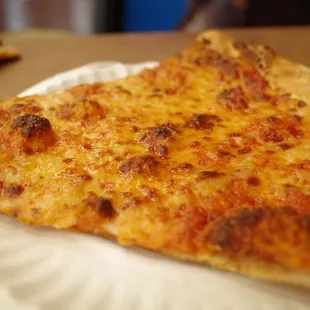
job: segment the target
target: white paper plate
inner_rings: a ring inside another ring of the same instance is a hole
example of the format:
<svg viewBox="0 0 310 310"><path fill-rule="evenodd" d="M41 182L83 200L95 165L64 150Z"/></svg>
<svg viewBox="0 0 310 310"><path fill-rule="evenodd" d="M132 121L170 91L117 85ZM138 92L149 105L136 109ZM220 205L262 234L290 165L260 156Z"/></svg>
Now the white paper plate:
<svg viewBox="0 0 310 310"><path fill-rule="evenodd" d="M47 79L35 85L19 94L19 96L25 96L35 94L43 94L75 86L79 84L111 81L111 80L123 78L131 74L135 74L145 68L150 68L154 67L159 63L155 62L145 62L137 64L124 64L117 62L96 62L58 74Z"/></svg>
<svg viewBox="0 0 310 310"><path fill-rule="evenodd" d="M133 248L123 248L112 242L101 238L49 229L27 227L17 223L13 219L0 216L0 309L33 310L153 310L310 310L310 292L298 289L269 283L215 270L202 266L180 262L142 250ZM136 65L123 65L119 63L95 63L57 75L25 91L20 95L40 94L88 82L105 81L123 77L131 73L135 73L145 67L153 67L157 63L150 62Z"/></svg>

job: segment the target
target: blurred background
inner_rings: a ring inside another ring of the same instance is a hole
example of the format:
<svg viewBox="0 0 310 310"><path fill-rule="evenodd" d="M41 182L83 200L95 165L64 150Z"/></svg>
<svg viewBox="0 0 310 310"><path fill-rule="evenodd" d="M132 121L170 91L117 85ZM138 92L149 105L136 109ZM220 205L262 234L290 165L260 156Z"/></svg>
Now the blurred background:
<svg viewBox="0 0 310 310"><path fill-rule="evenodd" d="M140 32L144 31L199 30L211 27L237 27L300 25L310 25L310 0L0 0L0 31L12 32L30 29L59 29L80 34L102 33L109 32Z"/></svg>

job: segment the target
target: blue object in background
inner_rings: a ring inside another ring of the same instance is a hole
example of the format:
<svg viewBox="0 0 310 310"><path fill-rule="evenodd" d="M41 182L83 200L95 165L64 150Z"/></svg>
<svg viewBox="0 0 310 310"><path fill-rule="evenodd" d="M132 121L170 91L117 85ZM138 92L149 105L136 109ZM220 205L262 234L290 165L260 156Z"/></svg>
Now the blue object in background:
<svg viewBox="0 0 310 310"><path fill-rule="evenodd" d="M184 15L186 11L188 4L188 0L123 0L123 30L128 32L145 31L163 31L174 30L177 26L181 19Z"/></svg>

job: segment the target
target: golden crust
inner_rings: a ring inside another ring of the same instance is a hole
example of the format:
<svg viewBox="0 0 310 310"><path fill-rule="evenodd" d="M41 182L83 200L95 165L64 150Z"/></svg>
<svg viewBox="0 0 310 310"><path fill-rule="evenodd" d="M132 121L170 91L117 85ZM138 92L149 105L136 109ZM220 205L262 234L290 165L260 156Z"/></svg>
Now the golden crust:
<svg viewBox="0 0 310 310"><path fill-rule="evenodd" d="M215 267L263 278L310 287L310 160L310 112L309 69L284 59L269 48L260 45L237 42L217 31L209 31L200 35L194 44L155 68L119 81L78 86L68 90L44 96L33 96L2 101L0 105L0 211L30 225L41 225L114 237L122 244L133 244L179 258L209 264Z"/></svg>
<svg viewBox="0 0 310 310"><path fill-rule="evenodd" d="M208 265L212 267L240 274L273 282L283 283L303 287L309 290L310 284L310 275L308 271L291 270L279 265L272 263L267 263L261 260L256 260L244 258L240 258L236 259L229 256L208 253L204 253L200 255L192 255L167 251L164 251L164 254L187 261L195 262Z"/></svg>

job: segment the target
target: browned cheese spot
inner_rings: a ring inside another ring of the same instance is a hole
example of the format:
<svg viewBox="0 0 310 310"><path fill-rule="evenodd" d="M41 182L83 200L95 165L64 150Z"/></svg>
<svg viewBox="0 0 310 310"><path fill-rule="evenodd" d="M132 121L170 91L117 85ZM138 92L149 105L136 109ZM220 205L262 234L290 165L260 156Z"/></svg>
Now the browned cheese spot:
<svg viewBox="0 0 310 310"><path fill-rule="evenodd" d="M271 66L276 55L276 53L270 48L271 47L254 44L247 44L241 41L236 41L235 43L234 41L234 46L240 53L242 58L244 58L247 62L253 66L258 69L267 69Z"/></svg>
<svg viewBox="0 0 310 310"><path fill-rule="evenodd" d="M168 147L164 145L160 145L162 144L155 146L154 149L155 153L161 157L163 158L167 158L166 157L168 153Z"/></svg>
<svg viewBox="0 0 310 310"><path fill-rule="evenodd" d="M51 127L51 125L48 119L40 117L41 116L30 114L26 114L24 115L19 117L14 120L11 126L12 129L21 128L21 135L26 138L35 136L39 137L45 134Z"/></svg>
<svg viewBox="0 0 310 310"><path fill-rule="evenodd" d="M210 45L211 44L211 40L207 39L208 38L203 38L202 43L206 45Z"/></svg>
<svg viewBox="0 0 310 310"><path fill-rule="evenodd" d="M292 148L292 146L288 144L284 143L277 145L277 148L280 150L284 151Z"/></svg>
<svg viewBox="0 0 310 310"><path fill-rule="evenodd" d="M140 129L136 126L131 126L130 129L132 132L138 132L139 130Z"/></svg>
<svg viewBox="0 0 310 310"><path fill-rule="evenodd" d="M191 143L190 146L190 147L195 148L199 147L201 144L199 141L195 141Z"/></svg>
<svg viewBox="0 0 310 310"><path fill-rule="evenodd" d="M88 181L92 180L92 177L90 175L86 174L83 174L78 176L81 180Z"/></svg>
<svg viewBox="0 0 310 310"><path fill-rule="evenodd" d="M302 119L301 116L300 116L296 114L292 115L292 118L300 123Z"/></svg>
<svg viewBox="0 0 310 310"><path fill-rule="evenodd" d="M11 108L12 111L21 110L24 106L24 104L22 103L16 103L12 105Z"/></svg>
<svg viewBox="0 0 310 310"><path fill-rule="evenodd" d="M221 247L224 250L238 251L241 247L240 240L236 239L242 237L233 232L239 230L241 231L254 226L260 221L261 221L266 211L262 208L258 208L251 210L244 208L240 208L242 209L237 210L237 215L230 217L226 219L220 220L216 223L214 228L209 232L207 237L210 242Z"/></svg>
<svg viewBox="0 0 310 310"><path fill-rule="evenodd" d="M37 115L29 114L25 114L13 120L9 133L10 137L5 140L5 145L8 149L14 153L18 153L22 152L29 155L38 152L44 151L49 147L55 143L55 137L51 125L48 119L41 117Z"/></svg>
<svg viewBox="0 0 310 310"><path fill-rule="evenodd" d="M251 152L253 150L249 147L246 147L238 150L238 154L247 154Z"/></svg>
<svg viewBox="0 0 310 310"><path fill-rule="evenodd" d="M269 84L265 78L257 71L253 69L254 70L250 70L242 72L243 79L245 82L248 91L252 98L258 101L267 101L273 103L274 98L267 94L266 93L269 88Z"/></svg>
<svg viewBox="0 0 310 310"><path fill-rule="evenodd" d="M169 123L161 125L160 125L156 127L150 128L147 129L147 133L145 134L141 137L140 142L150 141L151 142L153 140L164 140L171 137L175 131L175 129L173 125Z"/></svg>
<svg viewBox="0 0 310 310"><path fill-rule="evenodd" d="M250 176L247 180L247 183L252 186L258 186L260 185L260 181L257 177L253 176L251 178Z"/></svg>
<svg viewBox="0 0 310 310"><path fill-rule="evenodd" d="M155 158L149 155L145 155L145 156L134 157L129 159L119 167L119 172L121 175L125 175L130 173L135 174L143 174L147 175L154 174L156 171L157 166L158 167L159 163Z"/></svg>
<svg viewBox="0 0 310 310"><path fill-rule="evenodd" d="M308 269L310 255L309 251L310 231L310 215L306 214L301 214L291 207L285 207L274 208L268 207L242 208L228 212L224 219L215 220L210 226L207 236L207 241L216 246L216 251L222 252L226 252L235 257L252 257L263 261L272 262L295 268L305 265Z"/></svg>
<svg viewBox="0 0 310 310"><path fill-rule="evenodd" d="M299 108L303 108L304 107L308 105L303 101L298 101L297 105Z"/></svg>
<svg viewBox="0 0 310 310"><path fill-rule="evenodd" d="M297 109L295 108L289 108L288 111L291 112L297 112Z"/></svg>
<svg viewBox="0 0 310 310"><path fill-rule="evenodd" d="M186 123L186 126L193 129L198 130L206 130L211 131L213 128L216 122L218 122L221 120L218 116L214 115L206 114L194 114L191 119L191 120Z"/></svg>
<svg viewBox="0 0 310 310"><path fill-rule="evenodd" d="M243 110L248 108L248 105L245 94L240 86L233 88L226 90L225 90L219 94L217 99L220 104L226 108L230 110Z"/></svg>
<svg viewBox="0 0 310 310"><path fill-rule="evenodd" d="M239 73L236 65L227 60L223 60L217 64L217 67L225 73L232 77L232 78L237 79L239 77Z"/></svg>
<svg viewBox="0 0 310 310"><path fill-rule="evenodd" d="M241 41L235 41L233 45L240 53L243 58L250 63L250 64L255 65L258 63L259 59L258 55L253 51L252 51L246 43Z"/></svg>
<svg viewBox="0 0 310 310"><path fill-rule="evenodd" d="M286 140L291 136L297 139L301 137L303 133L300 127L300 119L290 115L281 118L275 116L271 116L267 118L254 121L249 127L246 134L250 134L256 141L261 143L266 142L273 142L278 143L282 142Z"/></svg>
<svg viewBox="0 0 310 310"><path fill-rule="evenodd" d="M116 213L114 209L113 208L111 201L103 197L98 197L95 207L96 211L102 216L106 218L113 218Z"/></svg>
<svg viewBox="0 0 310 310"><path fill-rule="evenodd" d="M264 140L267 142L280 142L284 140L285 139L283 134L279 131L269 129L265 131L265 135Z"/></svg>
<svg viewBox="0 0 310 310"><path fill-rule="evenodd" d="M92 100L88 100L84 100L78 101L74 103L66 103L62 105L58 108L57 115L60 119L71 121L79 121L83 122L87 124L100 120L104 118L106 114L104 107L96 101Z"/></svg>
<svg viewBox="0 0 310 310"><path fill-rule="evenodd" d="M274 116L271 116L267 118L267 120L269 123L273 123L279 121L279 118Z"/></svg>
<svg viewBox="0 0 310 310"><path fill-rule="evenodd" d="M117 85L116 88L118 94L121 94L127 96L131 96L132 94L133 93L129 90L123 87L124 86Z"/></svg>
<svg viewBox="0 0 310 310"><path fill-rule="evenodd" d="M168 148L166 145L167 142L170 141L173 135L176 131L175 126L169 123L168 123L157 126L158 127L147 128L145 133L143 134L139 140L140 143L144 145L151 151L155 153L161 157L164 158L167 156L168 152Z"/></svg>
<svg viewBox="0 0 310 310"><path fill-rule="evenodd" d="M222 174L224 173L220 173L216 171L204 171L200 172L197 178L198 181L200 181L204 180L217 178L224 175Z"/></svg>
<svg viewBox="0 0 310 310"><path fill-rule="evenodd" d="M13 198L20 196L23 192L24 191L24 187L22 185L16 184L12 184L6 188L5 191L8 197Z"/></svg>
<svg viewBox="0 0 310 310"><path fill-rule="evenodd" d="M11 113L14 114L28 113L31 114L40 113L42 110L42 108L38 106L38 104L33 100L28 101L30 102L24 103L17 103L13 104L10 108Z"/></svg>
<svg viewBox="0 0 310 310"><path fill-rule="evenodd" d="M192 164L188 163L183 163L175 167L170 170L172 172L170 173L177 174L183 174L191 172L194 168L194 166Z"/></svg>
<svg viewBox="0 0 310 310"><path fill-rule="evenodd" d="M110 219L114 217L116 215L116 211L114 209L110 200L105 198L101 196L97 196L93 193L93 197L87 198L82 201L83 205L87 207L92 208L97 212L97 214L104 218Z"/></svg>
<svg viewBox="0 0 310 310"><path fill-rule="evenodd" d="M85 144L82 146L84 150L92 150L92 148L93 148L91 144L85 143L87 144Z"/></svg>
<svg viewBox="0 0 310 310"><path fill-rule="evenodd" d="M227 151L222 150L218 150L218 154L222 156L228 156L233 155Z"/></svg>
<svg viewBox="0 0 310 310"><path fill-rule="evenodd" d="M238 78L239 77L239 73L236 65L231 61L222 57L222 55L214 50L208 49L202 56L198 58L193 60L193 64L194 63L199 66L212 66L219 69L220 70L224 73L234 78Z"/></svg>

